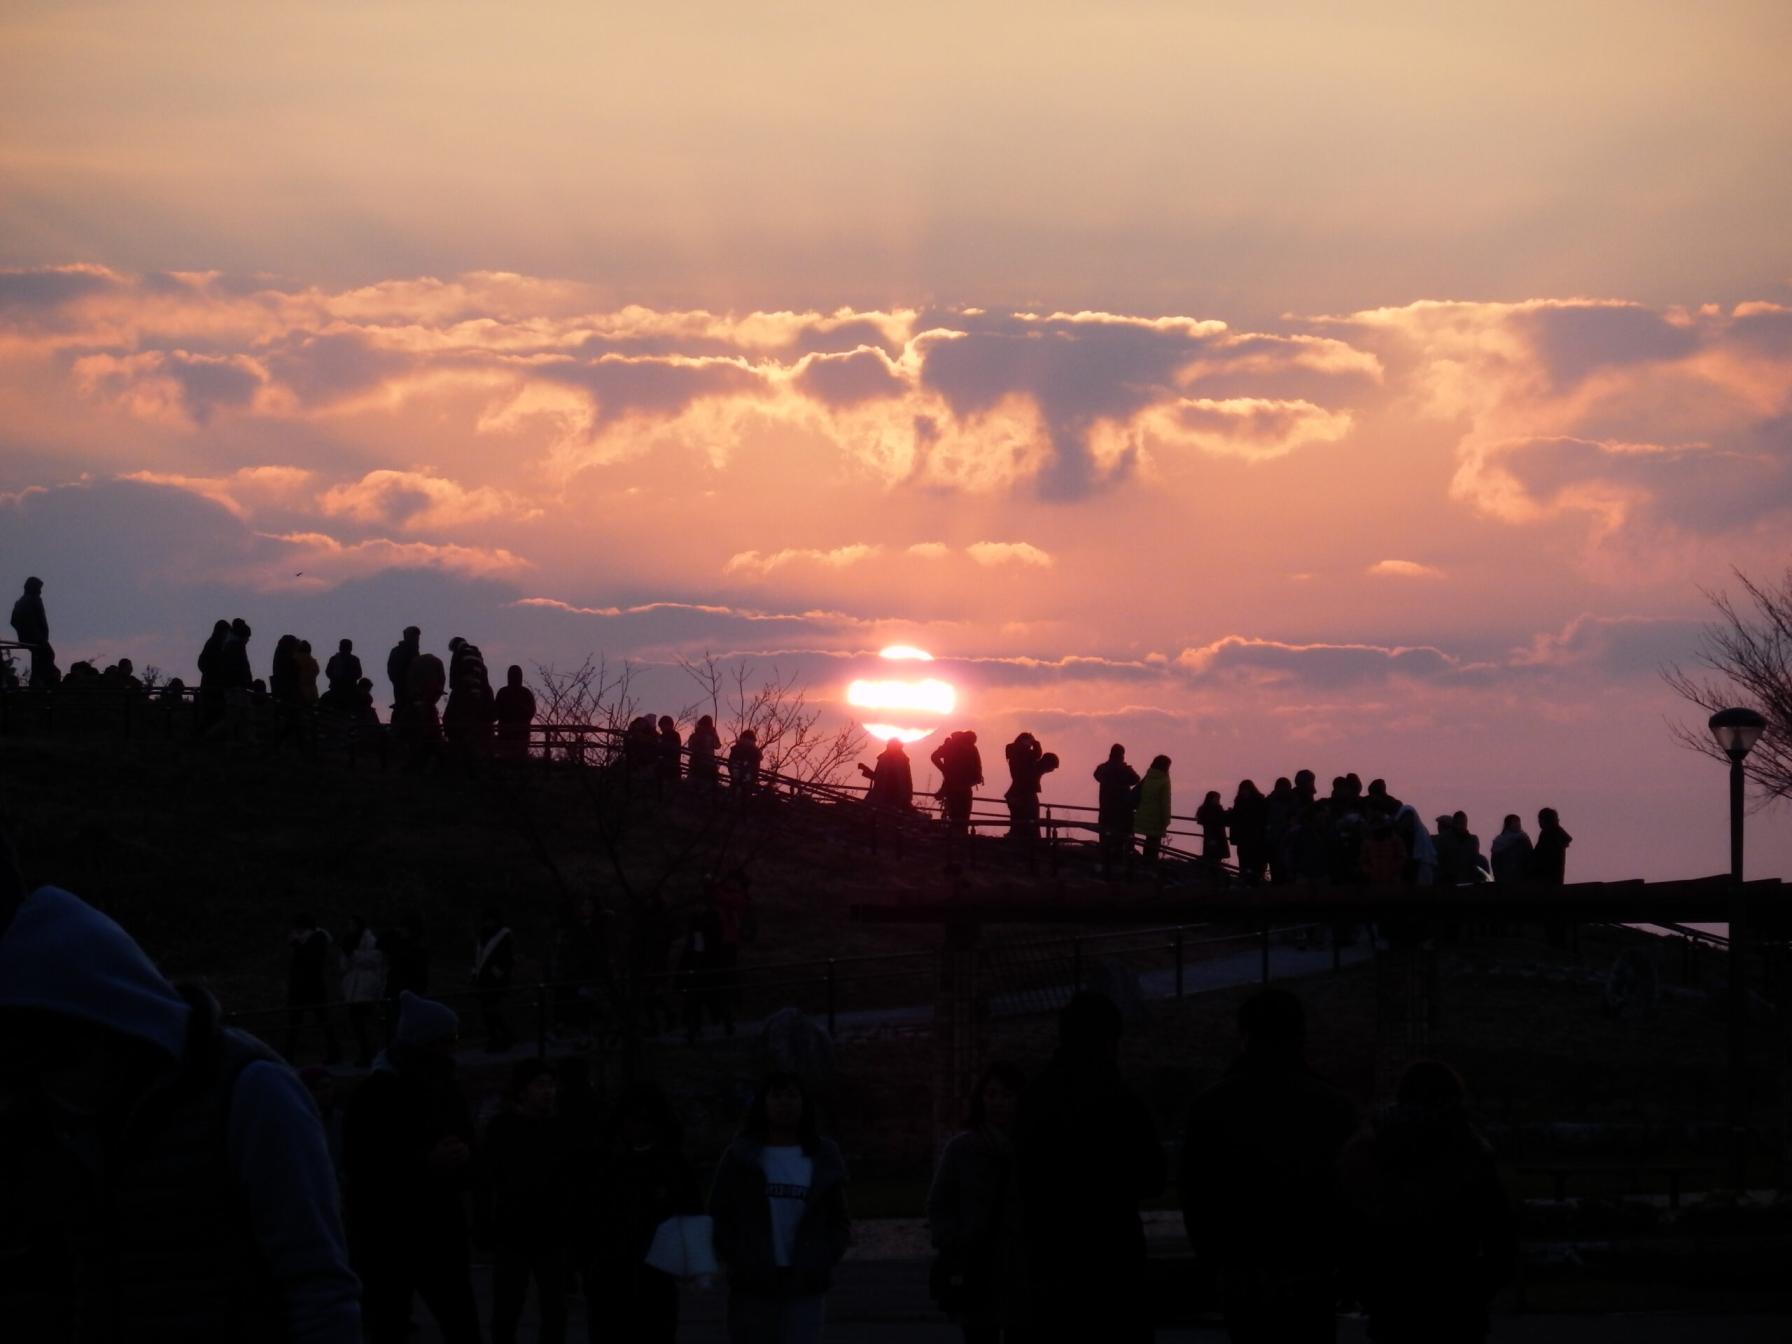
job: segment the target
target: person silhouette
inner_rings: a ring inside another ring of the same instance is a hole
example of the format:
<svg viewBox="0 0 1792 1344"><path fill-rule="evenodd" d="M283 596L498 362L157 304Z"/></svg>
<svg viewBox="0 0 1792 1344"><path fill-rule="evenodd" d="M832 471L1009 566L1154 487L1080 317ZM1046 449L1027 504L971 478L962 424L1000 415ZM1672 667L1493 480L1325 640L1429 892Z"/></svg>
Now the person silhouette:
<svg viewBox="0 0 1792 1344"><path fill-rule="evenodd" d="M352 639L344 638L339 641L338 651L329 658L324 673L329 692L338 700L346 703L362 676L362 664L353 651Z"/></svg>
<svg viewBox="0 0 1792 1344"><path fill-rule="evenodd" d="M1024 1220L1014 1167L1014 1127L1027 1081L1018 1066L997 1059L986 1066L973 1092L966 1129L949 1141L943 1151L927 1199L927 1222L938 1257L931 1277L940 1308L961 1319L966 1344L1000 1344L1004 1331L1021 1328L1025 1299Z"/></svg>
<svg viewBox="0 0 1792 1344"><path fill-rule="evenodd" d="M1104 878L1114 878L1122 857L1130 853L1135 809L1134 790L1141 784L1138 774L1125 760L1125 746L1113 743L1107 760L1095 768L1094 777L1098 783L1098 830L1101 871Z"/></svg>
<svg viewBox="0 0 1792 1344"><path fill-rule="evenodd" d="M1009 836L1027 847L1035 844L1039 837L1040 795L1043 776L1057 769L1060 762L1055 754L1045 752L1033 733L1023 732L1004 748L1012 783L1003 796L1009 805L1011 820Z"/></svg>
<svg viewBox="0 0 1792 1344"><path fill-rule="evenodd" d="M728 753L730 787L744 798L753 796L759 788L763 750L758 742L755 730L749 728L742 731Z"/></svg>
<svg viewBox="0 0 1792 1344"><path fill-rule="evenodd" d="M1270 988L1253 995L1238 1010L1241 1051L1223 1080L1194 1101L1185 1129L1177 1188L1187 1234L1197 1253L1215 1272L1228 1328L1236 1344L1299 1344L1334 1340L1341 1214L1335 1174L1336 1159L1356 1127L1356 1108L1349 1098L1308 1071L1304 1061L1305 1017L1301 1001L1285 990Z"/></svg>
<svg viewBox="0 0 1792 1344"><path fill-rule="evenodd" d="M930 755L930 761L941 774L940 796L945 819L952 834L963 836L969 833L974 789L984 783L980 753L977 747L977 737L974 731L964 730L950 734Z"/></svg>
<svg viewBox="0 0 1792 1344"><path fill-rule="evenodd" d="M1138 804L1134 814L1132 831L1144 838L1142 858L1148 867L1155 867L1164 836L1170 828L1172 811L1171 758L1161 754L1154 758L1138 787Z"/></svg>
<svg viewBox="0 0 1792 1344"><path fill-rule="evenodd" d="M304 1085L293 1071L245 1033L222 1026L217 1002L203 990L172 985L125 929L69 892L44 885L25 895L4 837L0 836L0 1071L6 1141L0 1147L0 1307L8 1340L300 1340L348 1344L360 1338L361 1311L338 1212L337 1185L323 1128Z"/></svg>
<svg viewBox="0 0 1792 1344"><path fill-rule="evenodd" d="M1574 838L1561 826L1556 809L1543 807L1538 814L1538 830L1529 867L1529 877L1531 881L1544 886L1560 886L1565 884L1565 867L1566 853Z"/></svg>
<svg viewBox="0 0 1792 1344"><path fill-rule="evenodd" d="M1495 1166L1492 1149L1470 1121L1462 1082L1452 1070L1437 1061L1417 1061L1404 1070L1393 1105L1348 1143L1337 1160L1346 1212L1345 1273L1368 1312L1370 1336L1380 1344L1479 1344L1487 1338L1489 1301L1515 1276L1518 1248L1512 1211Z"/></svg>
<svg viewBox="0 0 1792 1344"><path fill-rule="evenodd" d="M508 667L506 685L498 690L494 698L493 711L496 717L497 754L504 759L522 759L527 755L530 727L536 714L536 703L532 692L524 685L522 668L518 665Z"/></svg>
<svg viewBox="0 0 1792 1344"><path fill-rule="evenodd" d="M27 646L30 654L30 666L28 685L31 689L48 689L55 684L54 660L46 609L42 598L43 580L35 575L25 579L21 596L16 599L11 611L11 623L17 642Z"/></svg>
<svg viewBox="0 0 1792 1344"><path fill-rule="evenodd" d="M1121 1077L1116 1058L1124 1023L1113 1001L1098 993L1078 992L1059 1016L1059 1045L1053 1060L1023 1094L1016 1127L1016 1173L1025 1204L1027 1281L1036 1339L1052 1344L1104 1340L1133 1344L1151 1339L1151 1326L1144 1302L1145 1239L1137 1205L1163 1189L1166 1161L1149 1110Z"/></svg>
<svg viewBox="0 0 1792 1344"><path fill-rule="evenodd" d="M693 729L688 743L689 761L687 774L690 781L705 790L712 790L716 787L719 775L718 755L722 743L711 715L702 715Z"/></svg>
<svg viewBox="0 0 1792 1344"><path fill-rule="evenodd" d="M728 1327L731 1344L822 1344L826 1293L851 1237L846 1199L847 1169L837 1144L819 1134L815 1105L799 1073L779 1071L766 1076L735 1139L718 1162L709 1201L716 1255L728 1272Z"/></svg>
<svg viewBox="0 0 1792 1344"><path fill-rule="evenodd" d="M388 654L387 671L393 694L392 708L395 714L410 699L410 667L420 650L420 629L415 626L406 626L402 632L401 639Z"/></svg>
<svg viewBox="0 0 1792 1344"><path fill-rule="evenodd" d="M1528 880L1533 844L1523 827L1522 818L1517 814L1506 814L1501 833L1495 837L1491 847L1491 864L1494 881L1501 884L1521 883Z"/></svg>
<svg viewBox="0 0 1792 1344"><path fill-rule="evenodd" d="M405 992L399 996L399 1020L394 1040L348 1102L343 1127L344 1200L353 1265L363 1285L363 1315L369 1344L407 1344L413 1293L422 1298L447 1344L479 1344L478 1310L471 1280L469 1232L464 1197L477 1171L473 1118L454 1077L458 1017L443 1004Z"/></svg>

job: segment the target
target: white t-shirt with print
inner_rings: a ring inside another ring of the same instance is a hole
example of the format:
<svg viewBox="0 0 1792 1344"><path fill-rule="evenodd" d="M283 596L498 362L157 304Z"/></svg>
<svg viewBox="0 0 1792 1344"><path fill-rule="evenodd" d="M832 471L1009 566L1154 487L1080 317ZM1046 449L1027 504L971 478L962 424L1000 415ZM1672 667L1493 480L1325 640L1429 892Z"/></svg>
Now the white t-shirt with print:
<svg viewBox="0 0 1792 1344"><path fill-rule="evenodd" d="M803 1217L814 1172L814 1160L799 1146L767 1146L762 1149L761 1164L765 1176L771 1223L771 1246L774 1262L778 1267L789 1267L792 1263L798 1227Z"/></svg>

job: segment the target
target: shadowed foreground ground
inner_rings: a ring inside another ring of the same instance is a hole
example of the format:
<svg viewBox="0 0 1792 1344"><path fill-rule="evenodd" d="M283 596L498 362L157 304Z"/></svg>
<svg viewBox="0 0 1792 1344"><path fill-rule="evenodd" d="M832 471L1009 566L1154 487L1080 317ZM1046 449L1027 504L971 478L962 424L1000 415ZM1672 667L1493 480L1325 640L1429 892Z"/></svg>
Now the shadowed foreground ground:
<svg viewBox="0 0 1792 1344"><path fill-rule="evenodd" d="M1496 1317L1490 1338L1493 1344L1677 1344L1681 1341L1734 1341L1738 1344L1778 1344L1792 1336L1792 1315L1663 1312L1657 1313L1505 1314ZM963 1335L934 1309L927 1296L927 1263L919 1260L851 1261L842 1266L831 1298L827 1338L831 1344L955 1344ZM685 1344L725 1344L725 1292L719 1288L709 1292L685 1291L679 1338ZM1189 1342L1224 1344L1227 1334L1217 1325L1159 1329L1158 1344ZM1357 1344L1368 1339L1362 1318L1346 1317L1340 1319L1339 1344ZM585 1339L585 1303L575 1298L569 1312L569 1341ZM481 1303L482 1319L489 1320L490 1272L477 1268L474 1279ZM440 1337L419 1305L415 1320L423 1327L413 1338L420 1344L438 1344ZM531 1304L519 1337L523 1344L533 1344L536 1318Z"/></svg>

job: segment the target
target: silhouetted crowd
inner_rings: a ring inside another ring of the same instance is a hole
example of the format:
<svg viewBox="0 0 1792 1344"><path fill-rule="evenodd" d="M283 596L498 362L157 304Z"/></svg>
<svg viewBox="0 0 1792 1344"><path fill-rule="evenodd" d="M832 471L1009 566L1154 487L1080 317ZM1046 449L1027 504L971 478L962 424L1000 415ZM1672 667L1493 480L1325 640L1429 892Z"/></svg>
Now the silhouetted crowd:
<svg viewBox="0 0 1792 1344"><path fill-rule="evenodd" d="M1486 882L1563 885L1570 837L1552 808L1541 809L1534 841L1517 814L1508 814L1488 854L1463 811L1438 815L1432 830L1414 807L1391 794L1382 778L1365 785L1354 772L1333 778L1329 793L1320 794L1313 770L1276 779L1267 795L1250 779L1240 781L1228 806L1218 790L1209 790L1190 820L1198 830L1198 858L1214 881L1236 879L1249 886L1298 882L1317 885L1368 883L1451 886ZM1157 754L1143 775L1127 760L1125 745L1115 744L1092 772L1097 785L1096 826L1101 873L1113 879L1133 871L1135 861L1154 871L1179 818L1172 811L1171 757ZM1008 836L1031 852L1040 840L1042 781L1061 764L1031 733L1022 732L1004 748L1011 781L1003 796L1009 812ZM973 826L975 791L985 783L975 731L950 732L928 757L941 778L937 793L943 822L952 834L965 835ZM912 809L915 791L905 744L892 737L872 765L857 767L868 782L866 800L876 811L901 813Z"/></svg>
<svg viewBox="0 0 1792 1344"><path fill-rule="evenodd" d="M546 1344L565 1340L570 1293L583 1294L590 1339L670 1343L677 1335L681 1283L726 1279L729 1338L739 1344L820 1344L836 1269L851 1240L847 1163L826 1129L817 1080L798 1069L763 1076L704 1193L671 1099L642 1077L600 1105L582 1057L516 1060L495 1112L481 1124L457 1075L458 1015L444 1003L402 988L389 1038L345 1101L329 1068L292 1069L252 1039L225 1026L204 991L174 988L123 929L69 893L45 886L25 896L7 855L0 899L0 1310L12 1338L404 1344L419 1302L450 1344L513 1344L530 1293ZM1372 1338L1397 1344L1484 1340L1491 1299L1514 1276L1516 1241L1508 1202L1457 1075L1433 1060L1409 1066L1389 1106L1364 1122L1352 1101L1307 1066L1301 1002L1272 988L1241 1005L1238 1055L1224 1078L1189 1107L1173 1180L1196 1261L1235 1341L1331 1341L1342 1305L1366 1311ZM1109 998L1080 992L1061 1013L1056 1053L1033 1078L1012 1063L990 1062L971 1096L967 1128L944 1147L925 1206L936 1255L929 1288L969 1341L1148 1341L1154 1320L1139 1205L1161 1194L1173 1173L1151 1113L1118 1067L1123 1017ZM489 1318L482 1323L471 1270L478 1249L492 1266ZM347 976L373 971L365 926L356 926ZM324 962L318 929L293 935L307 968ZM479 964L498 958L508 931L486 921Z"/></svg>

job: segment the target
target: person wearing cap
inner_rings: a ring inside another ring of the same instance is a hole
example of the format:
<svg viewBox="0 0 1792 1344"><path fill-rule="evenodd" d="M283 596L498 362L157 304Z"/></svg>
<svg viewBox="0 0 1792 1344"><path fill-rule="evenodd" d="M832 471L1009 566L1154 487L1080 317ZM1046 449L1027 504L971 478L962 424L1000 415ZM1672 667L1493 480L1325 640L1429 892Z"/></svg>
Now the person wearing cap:
<svg viewBox="0 0 1792 1344"><path fill-rule="evenodd" d="M400 994L396 1035L351 1099L344 1117L343 1152L347 1222L352 1261L364 1284L362 1309L369 1344L404 1344L409 1334L412 1295L418 1295L432 1314L446 1344L478 1344L480 1333L471 1279L469 1230L462 1198L474 1171L474 1128L469 1109L455 1082L456 1013L441 1003L405 991Z"/></svg>
<svg viewBox="0 0 1792 1344"><path fill-rule="evenodd" d="M46 689L54 684L54 654L49 642L49 630L46 612L42 597L43 579L32 575L25 580L22 595L16 600L11 612L11 623L17 641L29 648L31 655L29 686L34 689Z"/></svg>
<svg viewBox="0 0 1792 1344"><path fill-rule="evenodd" d="M249 1036L221 1026L217 1004L204 990L174 988L122 927L66 891L45 885L26 897L0 841L0 1316L8 1340L178 1340L206 1344L356 1344L361 1338L359 1285L350 1269L325 1135L307 1090L291 1069Z"/></svg>

